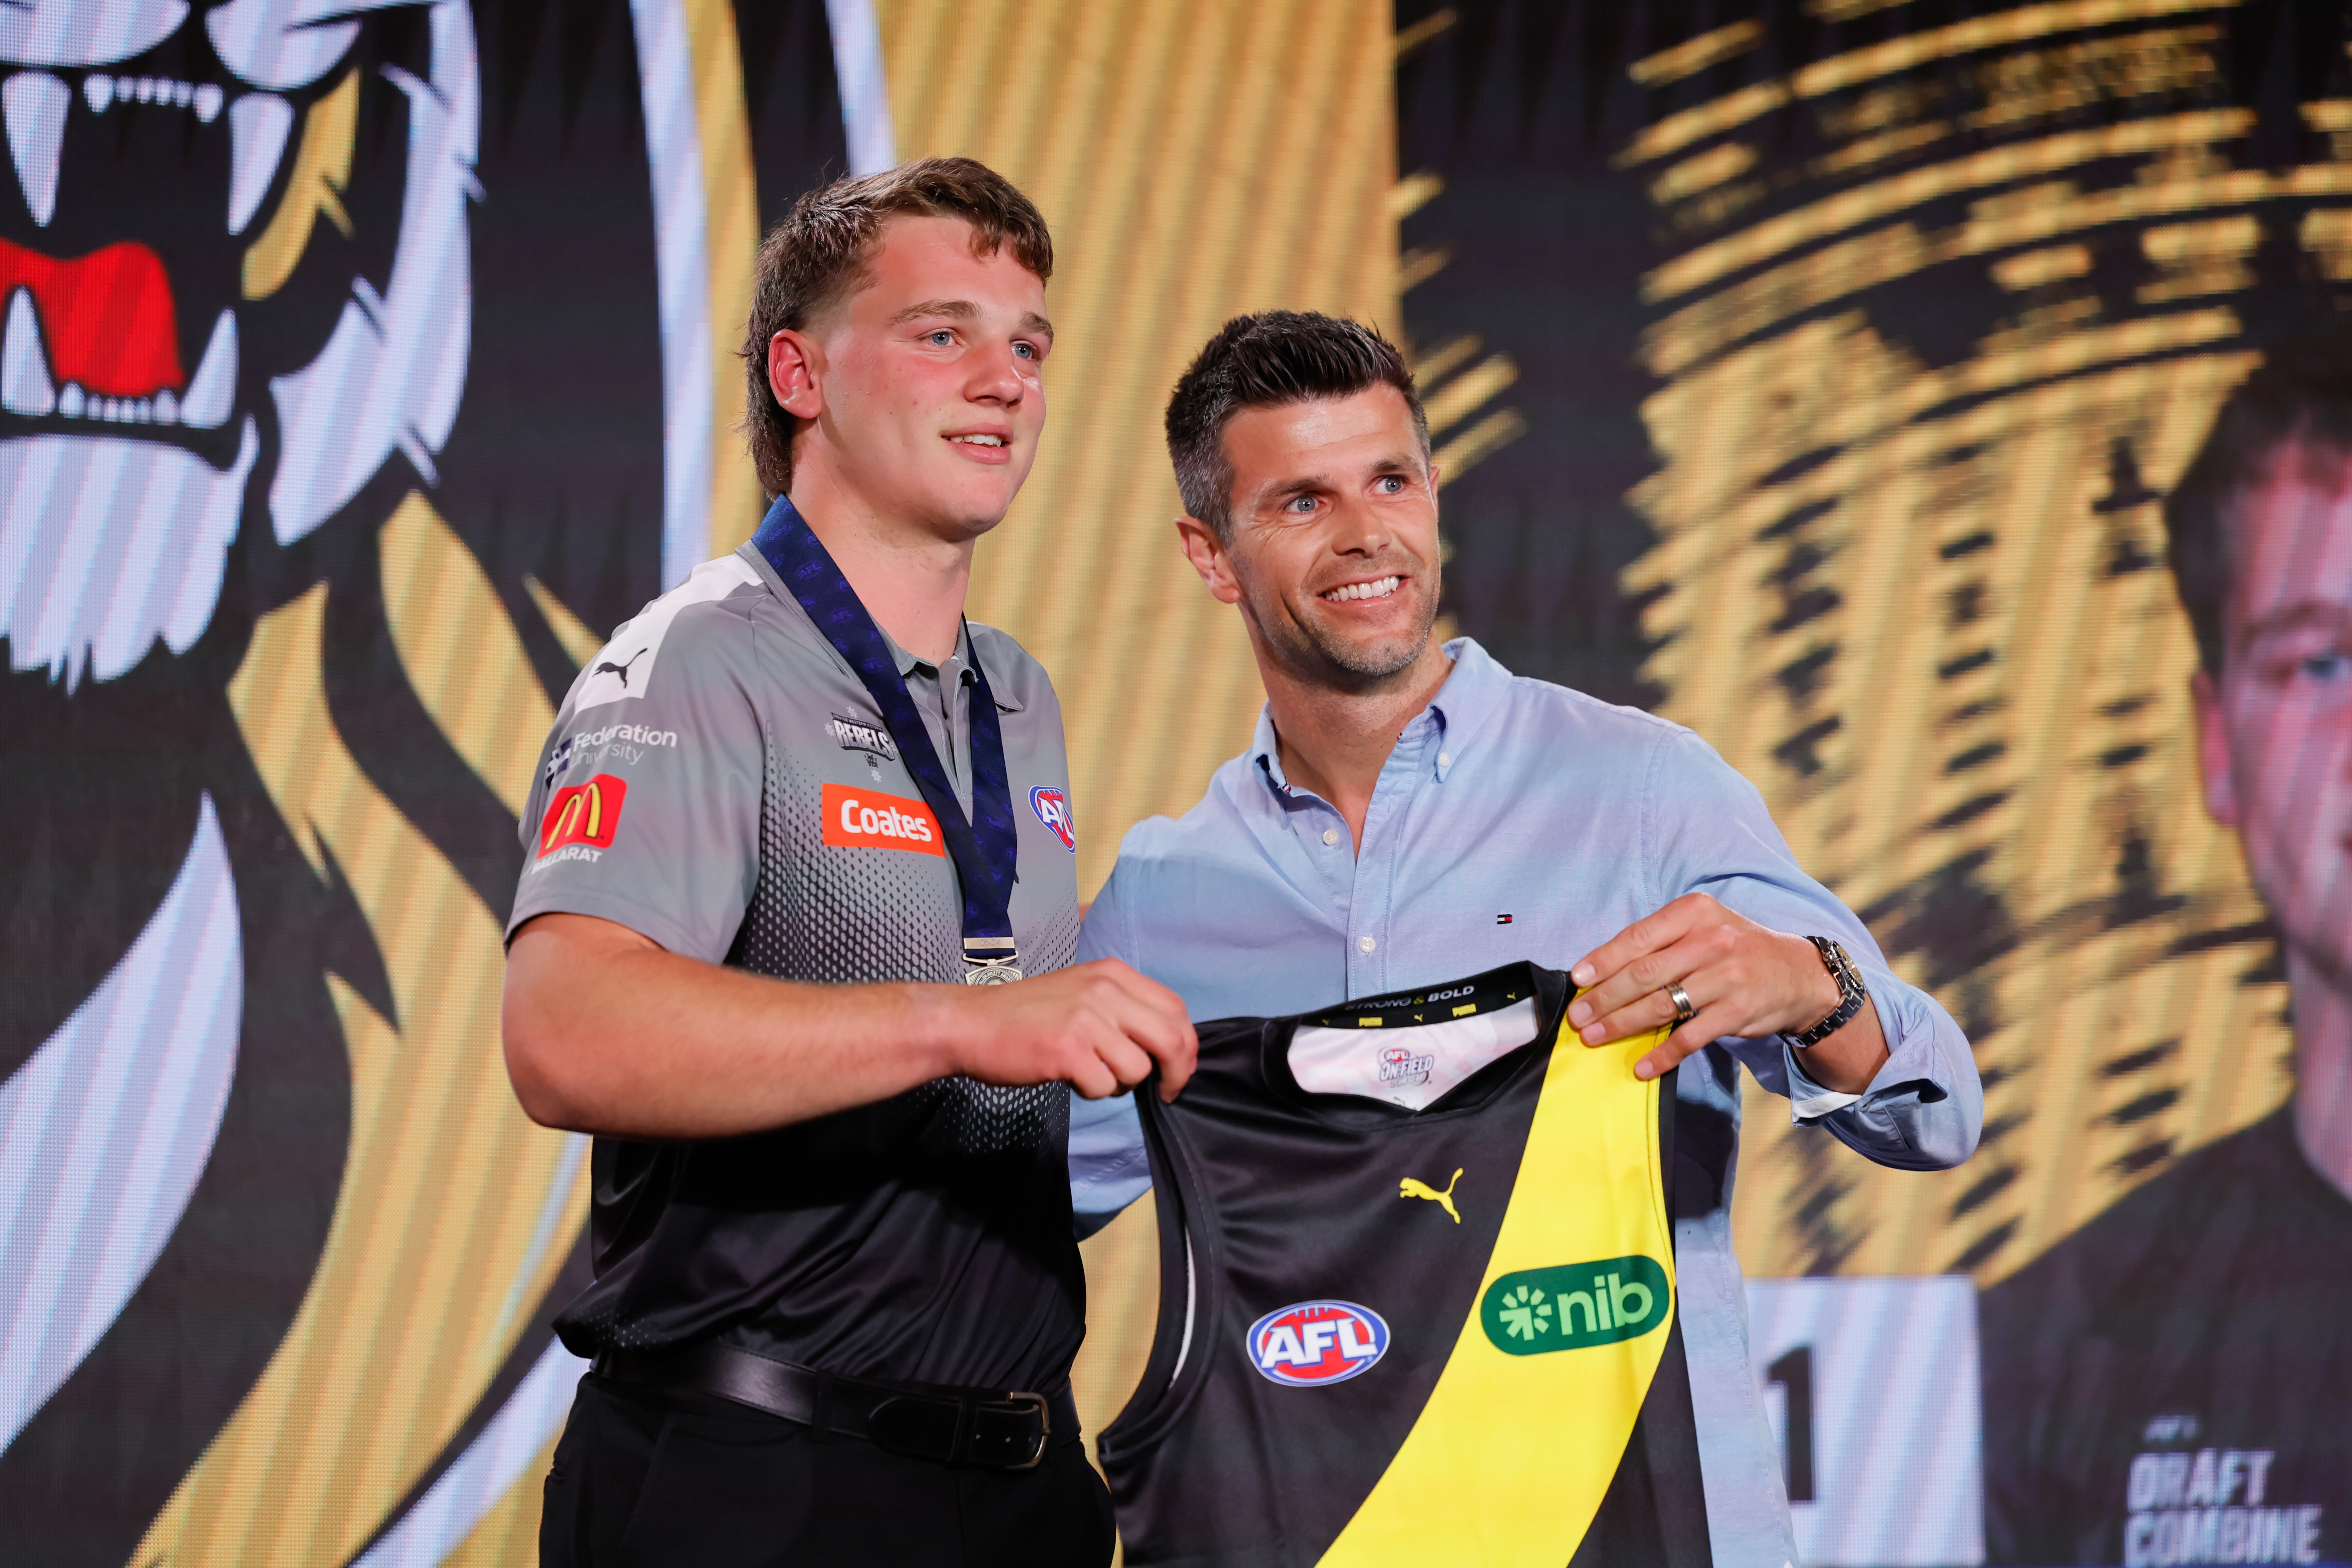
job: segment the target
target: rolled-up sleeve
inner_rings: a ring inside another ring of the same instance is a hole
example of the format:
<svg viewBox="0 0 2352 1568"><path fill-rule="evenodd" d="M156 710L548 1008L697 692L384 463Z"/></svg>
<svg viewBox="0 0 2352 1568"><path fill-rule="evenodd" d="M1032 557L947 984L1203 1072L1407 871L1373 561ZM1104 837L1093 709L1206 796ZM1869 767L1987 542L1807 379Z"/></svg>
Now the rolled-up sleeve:
<svg viewBox="0 0 2352 1568"><path fill-rule="evenodd" d="M1782 1037L1719 1042L1745 1063L1765 1089L1789 1100L1797 1123L1818 1126L1874 1163L1895 1168L1928 1170L1956 1166L1974 1152L1982 1126L1982 1091L1971 1051L1957 1023L1933 997L1895 975L1867 928L1841 900L1801 868L1755 787L1696 735L1678 729L1662 735L1646 770L1643 819L1644 863L1655 868L1653 908L1691 892L1704 892L1758 923L1791 934L1830 936L1844 946L1864 976L1888 1042L1889 1058L1859 1096L1830 1091L1805 1074L1802 1055Z"/></svg>
<svg viewBox="0 0 2352 1568"><path fill-rule="evenodd" d="M1097 1230L1150 1190L1150 1175L1139 1118L1131 1093L1093 1100L1074 1096L1071 1102L1068 1169L1077 1233L1082 1238ZM1076 963L1114 956L1133 964L1121 904L1123 859L1089 909L1080 934Z"/></svg>

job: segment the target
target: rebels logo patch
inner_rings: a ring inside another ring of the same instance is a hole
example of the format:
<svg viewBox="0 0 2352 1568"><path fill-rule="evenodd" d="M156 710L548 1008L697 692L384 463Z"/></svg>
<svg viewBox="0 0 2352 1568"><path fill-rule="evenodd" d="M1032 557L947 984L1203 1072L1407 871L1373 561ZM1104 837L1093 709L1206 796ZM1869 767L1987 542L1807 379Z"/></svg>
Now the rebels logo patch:
<svg viewBox="0 0 2352 1568"><path fill-rule="evenodd" d="M1390 1342L1389 1328L1380 1315L1359 1304L1326 1300L1290 1305L1263 1317L1249 1330L1245 1343L1253 1366L1268 1380L1291 1386L1318 1386L1346 1381L1369 1370L1382 1357Z"/></svg>
<svg viewBox="0 0 2352 1568"><path fill-rule="evenodd" d="M896 762L898 753L894 743L884 728L861 719L835 713L829 715L828 729L843 749L867 752L886 762Z"/></svg>
<svg viewBox="0 0 2352 1568"><path fill-rule="evenodd" d="M823 842L828 846L890 848L945 857L944 837L934 816L925 803L845 785L826 783L822 790Z"/></svg>
<svg viewBox="0 0 2352 1568"><path fill-rule="evenodd" d="M628 787L625 780L601 773L584 784L558 790L551 799L541 825L537 858L542 858L565 846L579 845L601 850L612 845Z"/></svg>
<svg viewBox="0 0 2352 1568"><path fill-rule="evenodd" d="M1058 787L1038 786L1030 791L1030 803L1036 816L1056 837L1068 851L1075 852L1075 828L1066 793Z"/></svg>

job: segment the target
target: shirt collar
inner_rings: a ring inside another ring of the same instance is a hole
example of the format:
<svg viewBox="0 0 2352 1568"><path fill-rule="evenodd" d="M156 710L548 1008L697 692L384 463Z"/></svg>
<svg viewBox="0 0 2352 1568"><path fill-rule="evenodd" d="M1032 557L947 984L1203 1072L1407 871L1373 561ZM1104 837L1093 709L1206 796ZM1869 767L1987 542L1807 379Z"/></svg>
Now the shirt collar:
<svg viewBox="0 0 2352 1568"><path fill-rule="evenodd" d="M1424 713L1416 717L1412 723L1433 722L1441 730L1444 742L1433 763L1441 780L1447 776L1499 705L1511 678L1510 672L1495 661L1474 639L1463 636L1443 645L1454 666ZM1261 708L1248 755L1276 792L1287 796L1292 788L1281 766L1276 732L1268 703Z"/></svg>
<svg viewBox="0 0 2352 1568"><path fill-rule="evenodd" d="M1438 769L1442 780L1467 750L1474 746L1504 701L1513 677L1511 672L1493 659L1475 639L1463 636L1443 645L1454 661L1453 670L1430 704L1444 724L1445 746Z"/></svg>
<svg viewBox="0 0 2352 1568"><path fill-rule="evenodd" d="M936 679L942 668L905 650L877 623L876 627L888 649L902 679L919 670ZM970 626L961 625L956 648L945 663L956 669L961 684L971 684Z"/></svg>

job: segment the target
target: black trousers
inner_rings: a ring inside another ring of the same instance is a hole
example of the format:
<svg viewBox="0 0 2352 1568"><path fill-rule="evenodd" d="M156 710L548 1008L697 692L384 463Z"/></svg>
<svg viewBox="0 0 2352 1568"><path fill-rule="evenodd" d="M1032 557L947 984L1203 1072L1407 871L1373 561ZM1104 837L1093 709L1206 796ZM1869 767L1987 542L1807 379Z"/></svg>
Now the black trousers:
<svg viewBox="0 0 2352 1568"><path fill-rule="evenodd" d="M1076 1441L1062 1441L1031 1471L956 1468L891 1454L863 1439L835 1436L820 1441L805 1427L715 1398L614 1383L592 1374L583 1379L545 1485L540 1550L541 1568L632 1568L665 1564L722 1568L892 1564L913 1568L1102 1568L1111 1558L1115 1528L1108 1494Z"/></svg>

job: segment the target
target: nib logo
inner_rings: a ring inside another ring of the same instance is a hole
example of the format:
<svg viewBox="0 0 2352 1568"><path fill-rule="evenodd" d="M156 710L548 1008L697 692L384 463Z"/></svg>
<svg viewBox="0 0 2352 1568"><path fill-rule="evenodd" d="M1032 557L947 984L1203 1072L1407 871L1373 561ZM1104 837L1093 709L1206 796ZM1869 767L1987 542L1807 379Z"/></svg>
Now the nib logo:
<svg viewBox="0 0 2352 1568"><path fill-rule="evenodd" d="M1478 1315L1490 1343L1512 1355L1526 1355L1589 1347L1640 1337L1665 1324L1671 1313L1672 1287L1661 1264L1648 1257L1637 1256L1505 1274L1490 1285L1482 1299Z"/></svg>

